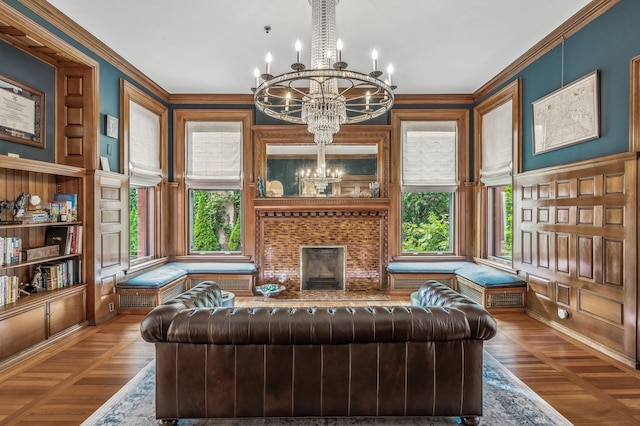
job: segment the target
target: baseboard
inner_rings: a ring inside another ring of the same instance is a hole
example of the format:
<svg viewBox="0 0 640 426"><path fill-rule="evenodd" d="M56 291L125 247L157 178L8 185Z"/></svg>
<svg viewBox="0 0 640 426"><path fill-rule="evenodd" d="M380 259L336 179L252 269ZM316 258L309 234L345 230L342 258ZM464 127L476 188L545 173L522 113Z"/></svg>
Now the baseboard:
<svg viewBox="0 0 640 426"><path fill-rule="evenodd" d="M555 321L551 321L528 309L527 308L526 314L546 325L566 335L571 338L580 342L613 359L635 369L639 369L640 365L637 361L628 357L628 356L603 345L580 334L571 329L564 326Z"/></svg>

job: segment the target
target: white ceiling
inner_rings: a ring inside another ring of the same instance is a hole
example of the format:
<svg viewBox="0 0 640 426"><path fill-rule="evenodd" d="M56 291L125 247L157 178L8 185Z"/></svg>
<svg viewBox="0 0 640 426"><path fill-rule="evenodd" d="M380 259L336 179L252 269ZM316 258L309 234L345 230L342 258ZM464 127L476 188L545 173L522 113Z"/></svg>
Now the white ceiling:
<svg viewBox="0 0 640 426"><path fill-rule="evenodd" d="M309 63L311 10L307 0L234 0L49 0L50 3L98 38L171 94L186 93L250 94L254 83L253 70L257 67L263 68L266 51L271 51L273 56L272 73L277 74L288 71L295 58L294 43L297 38L303 42L303 62ZM394 66L394 84L398 85L396 94L464 94L473 93L592 0L340 0L337 6L337 33L344 43L343 58L353 70L368 72L371 66L370 53L373 48L378 49L380 68L384 71L390 61ZM264 30L265 24L273 27L268 35Z"/></svg>

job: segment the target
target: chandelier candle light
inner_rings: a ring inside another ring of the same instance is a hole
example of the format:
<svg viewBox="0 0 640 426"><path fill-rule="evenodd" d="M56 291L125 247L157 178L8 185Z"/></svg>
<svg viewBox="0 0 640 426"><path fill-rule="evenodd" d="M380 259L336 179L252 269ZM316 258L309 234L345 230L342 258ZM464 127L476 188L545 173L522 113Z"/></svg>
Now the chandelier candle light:
<svg viewBox="0 0 640 426"><path fill-rule="evenodd" d="M318 147L330 144L342 124L358 123L380 116L392 108L394 101L393 86L391 80L393 68L390 64L387 70L388 77L386 81L379 80L383 73L378 69L378 52L374 49L372 53L372 71L367 74L347 69L348 64L342 60L343 42L336 39L336 6L339 0L308 0L312 7L312 27L311 66L308 70L301 60L302 45L299 40L295 42L296 62L291 65L293 71L275 76L271 75L271 54L267 53L265 73L261 74L255 69L254 102L258 110L274 118L297 124L306 124ZM326 174L325 164L318 163L317 169Z"/></svg>

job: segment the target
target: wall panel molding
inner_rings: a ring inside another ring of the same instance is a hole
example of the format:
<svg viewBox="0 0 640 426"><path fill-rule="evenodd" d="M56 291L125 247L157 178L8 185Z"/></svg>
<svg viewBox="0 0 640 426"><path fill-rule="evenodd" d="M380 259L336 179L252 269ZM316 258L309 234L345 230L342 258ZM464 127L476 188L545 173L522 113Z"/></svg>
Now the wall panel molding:
<svg viewBox="0 0 640 426"><path fill-rule="evenodd" d="M637 310L638 306L637 214L638 162L636 153L625 153L593 160L519 174L515 178L514 193L523 194L514 205L514 231L521 235L519 246L514 246L514 251L522 252L522 259L515 263L515 267L528 276L527 312L551 325L556 324L582 336L586 340L605 346L632 365L638 362ZM559 318L558 308L570 313L567 318Z"/></svg>

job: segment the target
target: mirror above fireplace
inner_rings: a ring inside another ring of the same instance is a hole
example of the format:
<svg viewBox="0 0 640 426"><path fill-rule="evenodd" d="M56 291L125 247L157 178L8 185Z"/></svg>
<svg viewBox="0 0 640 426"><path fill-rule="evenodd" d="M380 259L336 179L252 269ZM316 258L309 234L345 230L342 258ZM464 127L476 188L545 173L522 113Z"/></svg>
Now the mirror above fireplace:
<svg viewBox="0 0 640 426"><path fill-rule="evenodd" d="M311 202L330 203L342 203L347 198L388 199L390 151L390 128L383 126L371 126L361 125L345 126L334 138L334 142L325 146L323 151L314 142L313 137L304 126L277 126L266 125L253 127L253 155L249 158L255 165L254 173L249 181L256 185L256 198L260 198L258 180L259 176L264 183L264 196L279 205L307 204ZM371 194L370 183L379 190ZM324 177L327 181L322 181L319 177Z"/></svg>
<svg viewBox="0 0 640 426"><path fill-rule="evenodd" d="M314 144L292 143L283 144L269 143L266 147L266 177L265 181L267 197L321 197L325 196L344 197L371 197L370 183L378 182L378 148L376 144L345 144L335 143L322 148Z"/></svg>

